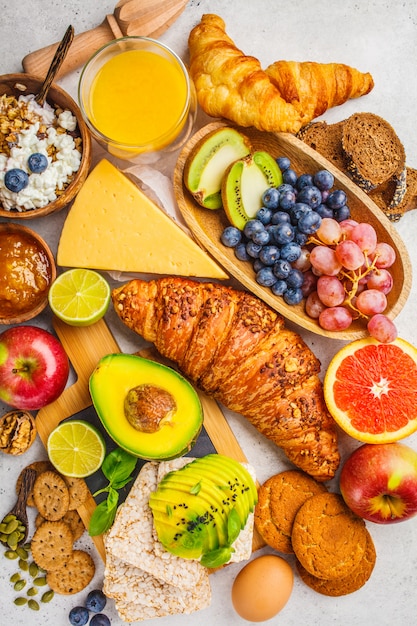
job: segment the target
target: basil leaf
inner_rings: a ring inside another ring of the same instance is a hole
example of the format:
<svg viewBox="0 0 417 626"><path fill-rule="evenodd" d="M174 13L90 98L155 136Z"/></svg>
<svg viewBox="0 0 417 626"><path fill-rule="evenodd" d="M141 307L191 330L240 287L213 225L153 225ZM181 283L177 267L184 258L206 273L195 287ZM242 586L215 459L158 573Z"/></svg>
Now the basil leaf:
<svg viewBox="0 0 417 626"><path fill-rule="evenodd" d="M102 470L107 479L111 482L123 480L128 478L135 468L138 459L121 448L117 448L110 453L109 453L103 462Z"/></svg>
<svg viewBox="0 0 417 626"><path fill-rule="evenodd" d="M228 518L227 526L228 538L228 543L231 544L237 539L241 530L241 521L238 513L234 507L230 512Z"/></svg>
<svg viewBox="0 0 417 626"><path fill-rule="evenodd" d="M204 567L211 568L216 568L221 566L225 564L230 560L231 556L234 551L230 546L220 548L216 549L203 555L200 562Z"/></svg>
<svg viewBox="0 0 417 626"><path fill-rule="evenodd" d="M107 505L107 500L103 500L95 509L91 517L88 530L90 536L96 536L100 535L108 530L111 526L113 522L116 513L117 507L109 509Z"/></svg>
<svg viewBox="0 0 417 626"><path fill-rule="evenodd" d="M130 476L129 477L123 480L119 481L115 481L112 483L112 487L117 490L121 489L134 479L132 478L134 477Z"/></svg>
<svg viewBox="0 0 417 626"><path fill-rule="evenodd" d="M107 499L107 507L110 511L111 510L117 507L119 499L119 495L117 490L116 490L112 487L110 487Z"/></svg>

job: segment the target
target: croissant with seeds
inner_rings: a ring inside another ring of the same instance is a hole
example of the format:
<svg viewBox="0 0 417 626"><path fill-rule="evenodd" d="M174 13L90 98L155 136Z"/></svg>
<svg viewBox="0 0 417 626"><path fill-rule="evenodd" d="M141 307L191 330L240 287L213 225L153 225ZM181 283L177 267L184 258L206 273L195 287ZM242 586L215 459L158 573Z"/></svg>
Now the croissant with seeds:
<svg viewBox="0 0 417 626"><path fill-rule="evenodd" d="M257 58L245 55L225 32L225 23L218 15L205 14L198 25L192 29L189 36L190 72L201 108L210 116L226 118L243 127L255 126L259 130L296 133L307 124L330 108L370 92L374 85L372 77L369 73L363 73L345 64L331 63L278 61L263 70Z"/></svg>
<svg viewBox="0 0 417 626"><path fill-rule="evenodd" d="M265 436L283 449L290 461L319 481L332 479L340 462L334 423L325 406L321 381L318 376L321 364L299 335L285 327L283 318L254 295L215 283L202 283L185 278L169 277L150 281L135 279L113 290L112 299L117 314L128 327L156 346L160 354L176 363L183 374L202 390L215 398L232 411L242 414Z"/></svg>

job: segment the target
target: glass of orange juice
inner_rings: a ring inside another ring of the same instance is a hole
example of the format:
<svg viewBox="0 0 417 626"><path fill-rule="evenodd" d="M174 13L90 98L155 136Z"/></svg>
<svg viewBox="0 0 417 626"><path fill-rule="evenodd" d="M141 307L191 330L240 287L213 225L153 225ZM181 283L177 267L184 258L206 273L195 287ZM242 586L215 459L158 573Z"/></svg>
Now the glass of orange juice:
<svg viewBox="0 0 417 626"><path fill-rule="evenodd" d="M110 42L98 50L85 65L81 74L78 89L80 107L85 121L95 139L117 158L135 161L143 155L161 153L178 149L185 143L192 129L196 112L196 98L194 89L186 68L181 59L165 45L151 38L128 36Z"/></svg>

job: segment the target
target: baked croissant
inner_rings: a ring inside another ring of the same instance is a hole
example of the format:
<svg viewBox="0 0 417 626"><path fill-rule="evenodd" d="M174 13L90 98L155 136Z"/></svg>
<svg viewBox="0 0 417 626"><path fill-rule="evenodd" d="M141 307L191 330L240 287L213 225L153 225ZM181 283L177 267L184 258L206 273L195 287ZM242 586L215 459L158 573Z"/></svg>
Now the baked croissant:
<svg viewBox="0 0 417 626"><path fill-rule="evenodd" d="M185 278L169 277L151 281L133 280L112 291L112 298L115 309L121 320L131 329L156 346L160 354L176 363L181 372L205 392L215 398L228 408L243 415L264 435L282 448L291 462L321 482L334 476L340 460L334 423L325 406L321 381L318 376L320 363L298 334L285 328L283 318L254 295L215 283L202 283Z"/></svg>
<svg viewBox="0 0 417 626"><path fill-rule="evenodd" d="M374 84L370 73L363 73L347 65L335 63L297 62L277 61L264 70L257 59L240 51L226 33L224 21L217 15L207 14L202 16L200 24L193 28L189 35L190 73L196 88L197 98L202 109L210 116L226 118L243 127L253 126L262 131L296 133L305 125L330 108L370 92Z"/></svg>

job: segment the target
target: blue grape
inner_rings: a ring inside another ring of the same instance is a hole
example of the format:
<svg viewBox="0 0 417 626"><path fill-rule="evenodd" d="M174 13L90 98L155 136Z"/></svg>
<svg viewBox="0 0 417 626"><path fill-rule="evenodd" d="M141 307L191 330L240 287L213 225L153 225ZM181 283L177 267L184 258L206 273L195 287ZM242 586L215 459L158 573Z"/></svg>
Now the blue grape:
<svg viewBox="0 0 417 626"><path fill-rule="evenodd" d="M230 247L234 247L241 241L242 237L242 232L238 228L231 226L227 226L223 231L221 235L221 241L225 246Z"/></svg>
<svg viewBox="0 0 417 626"><path fill-rule="evenodd" d="M334 183L334 177L332 173L327 170L320 170L314 174L313 179L313 183L322 191L329 190L333 187Z"/></svg>

